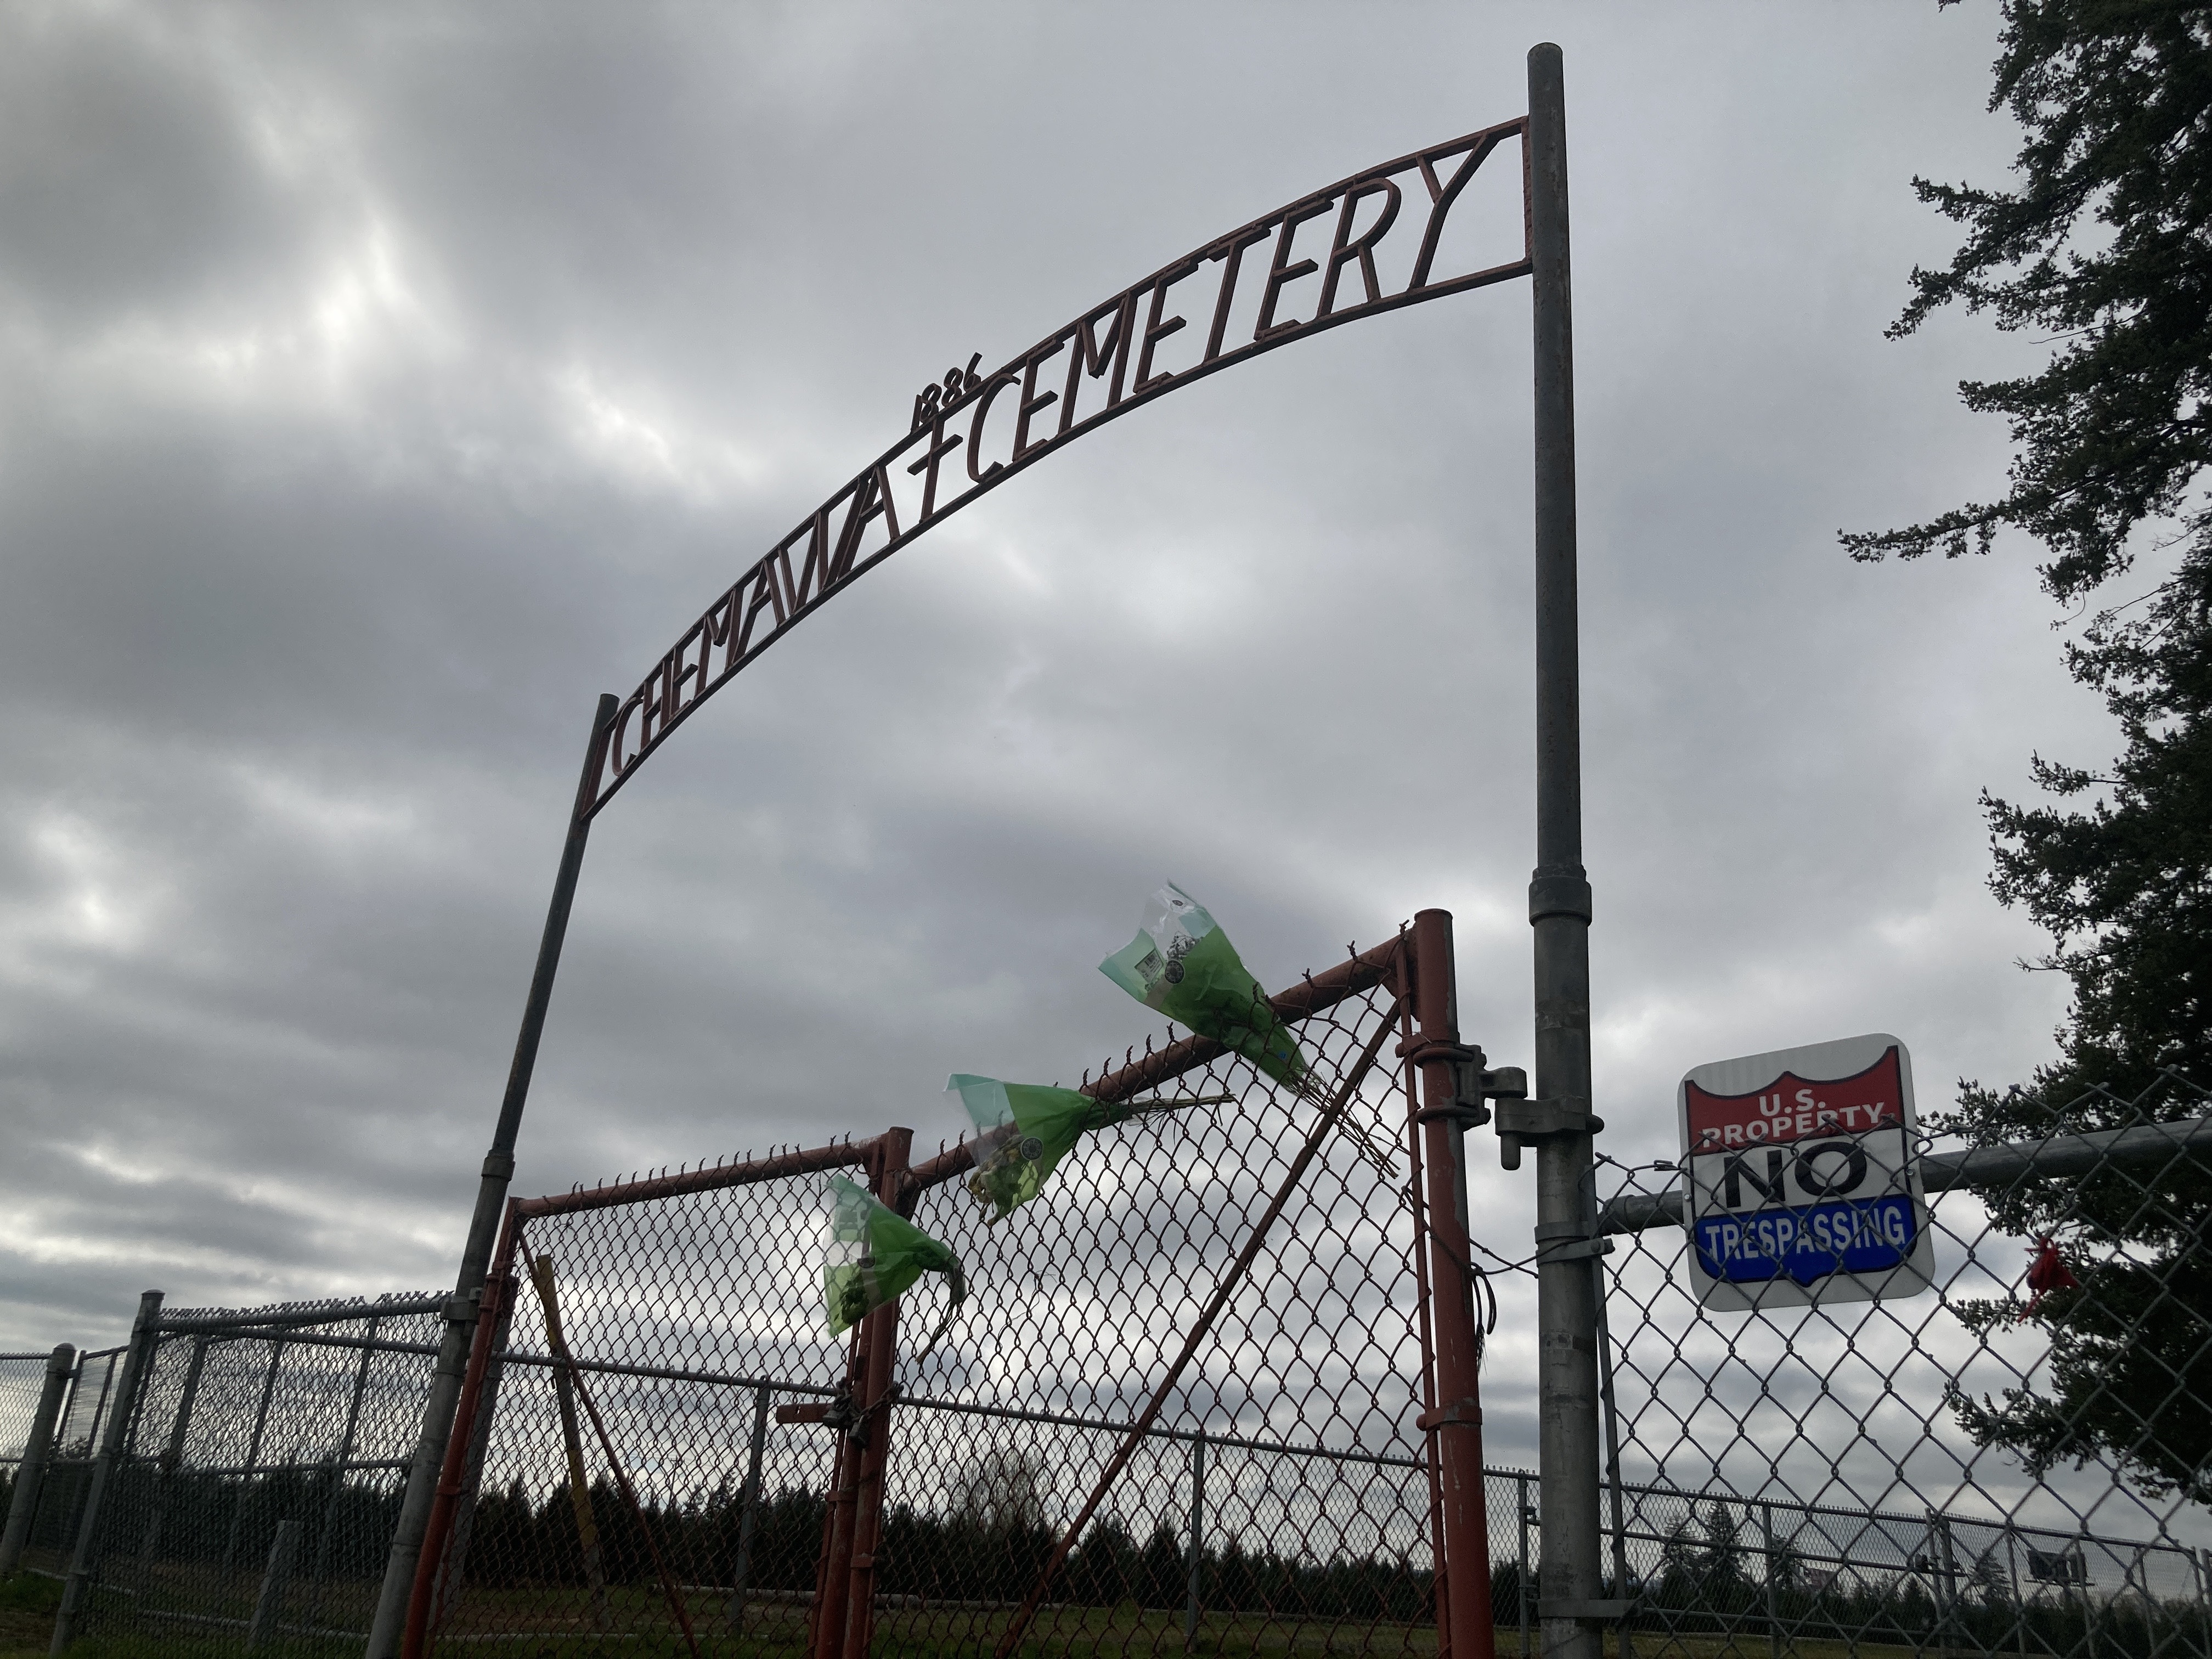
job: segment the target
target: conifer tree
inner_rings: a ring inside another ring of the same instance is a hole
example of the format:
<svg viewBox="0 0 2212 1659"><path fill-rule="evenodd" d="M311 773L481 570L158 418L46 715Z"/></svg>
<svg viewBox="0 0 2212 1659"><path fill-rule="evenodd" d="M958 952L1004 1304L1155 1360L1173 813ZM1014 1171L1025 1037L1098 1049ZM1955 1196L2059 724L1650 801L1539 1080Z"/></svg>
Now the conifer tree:
<svg viewBox="0 0 2212 1659"><path fill-rule="evenodd" d="M2163 1116L2202 1112L2202 1096L2160 1082L2172 1070L2212 1087L2212 1039L2204 999L2212 952L2212 508L2205 489L2212 459L2212 6L2172 0L2008 0L1990 108L2008 110L2024 132L2010 191L1914 181L1920 198L1966 230L1948 267L1912 272L1912 299L1889 333L1900 338L1953 304L2056 342L2046 366L2021 379L1962 385L1966 406L2006 417L2015 449L2005 493L1902 529L1843 537L1856 559L1988 552L2008 529L2040 544L2042 585L2062 607L2102 606L2067 653L2071 673L2118 717L2123 748L2108 763L2035 757L2033 775L2050 799L2024 805L1984 795L1999 900L2022 908L2053 939L2035 968L2067 975L2072 999L2055 1059L2010 1089L1966 1085L1955 1110L1932 1121L1980 1144L2120 1125L2148 1098ZM2150 1488L2212 1496L2212 1287L2204 1171L2198 1166L1988 1193L1998 1225L2027 1237L2057 1235L2081 1281L2034 1304L1993 1300L1966 1311L1982 1325L2031 1316L2052 1334L2050 1384L1954 1404L1978 1443L2010 1448L2037 1470L2087 1456L2108 1457Z"/></svg>

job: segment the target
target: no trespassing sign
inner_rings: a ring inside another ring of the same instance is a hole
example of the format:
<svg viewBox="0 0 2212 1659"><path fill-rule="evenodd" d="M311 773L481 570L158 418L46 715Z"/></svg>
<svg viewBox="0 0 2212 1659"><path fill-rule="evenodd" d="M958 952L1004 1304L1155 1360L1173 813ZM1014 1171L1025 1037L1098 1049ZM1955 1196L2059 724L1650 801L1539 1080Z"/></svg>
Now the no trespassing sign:
<svg viewBox="0 0 2212 1659"><path fill-rule="evenodd" d="M1932 1283L1933 1249L1917 1164L1909 1054L1901 1041L1884 1033L1700 1065L1685 1075L1678 1090L1692 1281L1706 1308L1728 1310L1900 1297L1921 1293Z"/></svg>

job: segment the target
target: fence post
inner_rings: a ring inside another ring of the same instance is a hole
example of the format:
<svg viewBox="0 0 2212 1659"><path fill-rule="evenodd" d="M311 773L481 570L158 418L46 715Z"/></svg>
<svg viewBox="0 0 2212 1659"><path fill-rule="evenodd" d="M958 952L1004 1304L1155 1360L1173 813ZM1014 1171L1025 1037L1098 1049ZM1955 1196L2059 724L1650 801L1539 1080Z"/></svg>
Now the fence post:
<svg viewBox="0 0 2212 1659"><path fill-rule="evenodd" d="M356 1370L341 1439L332 1462L331 1486L311 1573L312 1592L310 1623L320 1619L332 1541L339 1522L347 1469L354 1448L370 1367L377 1350L373 1346L364 1346ZM380 1316L370 1315L364 1333L364 1342L374 1345L380 1323Z"/></svg>
<svg viewBox="0 0 2212 1659"><path fill-rule="evenodd" d="M2209 1582L2203 1549L2197 1548L2188 1552L2195 1570L2198 1601L2201 1650L2207 1659L2212 1659L2212 1582Z"/></svg>
<svg viewBox="0 0 2212 1659"><path fill-rule="evenodd" d="M169 1489L182 1462L194 1404L203 1370L210 1338L202 1335L192 1338L191 1354L171 1431L155 1472L155 1486L144 1540L142 1546L136 1583L142 1598L157 1551L164 1522Z"/></svg>
<svg viewBox="0 0 2212 1659"><path fill-rule="evenodd" d="M1942 1570L1942 1521L1936 1511L1931 1508L1923 1510L1924 1546L1923 1557L1925 1565L1933 1607L1933 1620L1929 1634L1938 1656L1948 1656L1949 1621L1945 1577Z"/></svg>
<svg viewBox="0 0 2212 1659"><path fill-rule="evenodd" d="M726 1622L732 1633L741 1633L744 1605L749 1585L751 1547L757 1527L763 1468L765 1442L770 1401L770 1389L764 1382L755 1389L755 1407L737 1551L732 1572L732 1591L726 1609Z"/></svg>
<svg viewBox="0 0 2212 1659"><path fill-rule="evenodd" d="M4 1531L0 1533L0 1577L15 1570L28 1542L63 1401L76 1360L74 1348L67 1343L56 1346L49 1358L22 1456L18 1467Z"/></svg>
<svg viewBox="0 0 2212 1659"><path fill-rule="evenodd" d="M365 1659L392 1659L401 1646L416 1600L419 1562L433 1522L451 1435L472 1351L489 1264L506 1208L515 1146L588 835L588 815L618 700L604 694L598 704L493 1140L481 1166L479 1188L433 1375L365 1650Z"/></svg>
<svg viewBox="0 0 2212 1659"><path fill-rule="evenodd" d="M2017 1650L2020 1659L2027 1659L2027 1603L2021 1587L2018 1569L2015 1528L2008 1520L2004 1527L2008 1578L2012 1594ZM2208 1654L2205 1659L2212 1659L2212 1654Z"/></svg>
<svg viewBox="0 0 2212 1659"><path fill-rule="evenodd" d="M852 1437L860 1443L847 1584L848 1607L841 1650L825 1648L820 1658L867 1659L872 1635L877 1550L880 1545L883 1499L891 1419L893 1370L896 1354L899 1302L894 1298L866 1316L875 1328L868 1341L863 1396L856 1404L860 1421ZM879 1135L870 1170L879 1200L909 1218L918 1195L907 1179L913 1131L894 1126Z"/></svg>
<svg viewBox="0 0 2212 1659"><path fill-rule="evenodd" d="M254 1491L253 1481L285 1345L282 1337L271 1340L270 1361L249 1438L245 1465L237 1486L232 1518L217 1577L227 1590L247 1505Z"/></svg>
<svg viewBox="0 0 2212 1659"><path fill-rule="evenodd" d="M1777 1575L1778 1559L1776 1546L1771 1502L1762 1502L1760 1505L1765 1563L1765 1594L1771 1659L1780 1659L1781 1643Z"/></svg>
<svg viewBox="0 0 2212 1659"><path fill-rule="evenodd" d="M2081 1570L2077 1589L2083 1618L2083 1645L2088 1659L2097 1659L2094 1603L2089 1594L2089 1582L2087 1570L2088 1534L2083 1527L2075 1548Z"/></svg>
<svg viewBox="0 0 2212 1659"><path fill-rule="evenodd" d="M74 1550L55 1622L50 1653L58 1659L72 1641L76 1622L82 1613L96 1547L103 1499L124 1455L141 1382L149 1366L158 1334L158 1321L163 1294L151 1289L143 1294L119 1378L108 1396L106 1418L80 1516Z"/></svg>
<svg viewBox="0 0 2212 1659"><path fill-rule="evenodd" d="M246 1651L254 1651L265 1644L276 1630L288 1585L301 1528L298 1519L285 1519L277 1523L246 1642Z"/></svg>
<svg viewBox="0 0 2212 1659"><path fill-rule="evenodd" d="M1193 1437L1190 1463L1191 1495L1188 1551L1188 1599L1185 1620L1186 1651L1195 1651L1201 1610L1203 1562L1204 1504L1206 1473L1206 1438L1202 1431Z"/></svg>
<svg viewBox="0 0 2212 1659"><path fill-rule="evenodd" d="M1520 1659L1530 1659L1531 1649L1530 1613L1532 1603L1530 1579L1529 1526L1533 1512L1528 1499L1528 1476L1516 1474L1517 1504L1519 1517L1519 1549L1517 1589Z"/></svg>
<svg viewBox="0 0 2212 1659"><path fill-rule="evenodd" d="M1479 1380L1481 1340L1474 1311L1470 1241L1462 1220L1463 1162L1455 1153L1454 1130L1468 1092L1460 1073L1485 1064L1480 1049L1462 1045L1458 1030L1451 916L1442 909L1424 909L1413 919L1415 1045L1408 1056L1420 1072L1426 1200L1424 1221L1428 1235L1437 1377L1437 1407L1420 1417L1419 1427L1436 1438L1443 1498L1446 1631L1440 1637L1453 1659L1495 1659Z"/></svg>

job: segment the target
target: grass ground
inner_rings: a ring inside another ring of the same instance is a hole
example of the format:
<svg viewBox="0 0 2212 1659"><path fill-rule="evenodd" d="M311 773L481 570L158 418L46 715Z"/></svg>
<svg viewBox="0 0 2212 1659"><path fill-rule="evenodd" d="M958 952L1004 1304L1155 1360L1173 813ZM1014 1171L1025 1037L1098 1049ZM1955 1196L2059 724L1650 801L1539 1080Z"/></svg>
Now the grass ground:
<svg viewBox="0 0 2212 1659"><path fill-rule="evenodd" d="M573 1595L551 1604L540 1593L477 1593L439 1644L448 1656L483 1654L483 1659L690 1659L658 1595L625 1587L611 1593L613 1632L603 1633L581 1626ZM1216 1613L1203 1619L1195 1650L1218 1659L1268 1659L1268 1656L1371 1655L1379 1659L1425 1659L1436 1651L1432 1629L1389 1622L1315 1620L1293 1624L1249 1615ZM1115 1608L1065 1607L1043 1611L1022 1651L1023 1659L1100 1659L1123 1655L1179 1656L1186 1652L1182 1614L1124 1604ZM994 1650L1007 1616L1003 1610L888 1608L878 1618L872 1651L883 1659L974 1659ZM703 1659L803 1659L807 1610L798 1600L757 1601L746 1612L742 1632L731 1631L718 1606L702 1597L690 1610ZM0 1659L44 1659L62 1586L53 1579L25 1572L0 1582ZM142 1636L94 1631L73 1646L72 1659L235 1659L239 1640L171 1631ZM1628 1659L1772 1659L1765 1637L1664 1636L1648 1632L1632 1634ZM1800 1640L1784 1644L1784 1659L1971 1659L1966 1654L1835 1640ZM358 1642L291 1637L271 1644L271 1659L357 1659ZM1541 1650L1523 1656L1517 1630L1507 1626L1496 1632L1499 1659L1536 1659ZM1604 1643L1605 1659L1621 1659L1618 1637L1608 1632Z"/></svg>
<svg viewBox="0 0 2212 1659"><path fill-rule="evenodd" d="M27 1573L16 1573L0 1582L0 1659L27 1659L29 1655L45 1656L50 1644L55 1612L58 1607L62 1586L58 1581Z"/></svg>

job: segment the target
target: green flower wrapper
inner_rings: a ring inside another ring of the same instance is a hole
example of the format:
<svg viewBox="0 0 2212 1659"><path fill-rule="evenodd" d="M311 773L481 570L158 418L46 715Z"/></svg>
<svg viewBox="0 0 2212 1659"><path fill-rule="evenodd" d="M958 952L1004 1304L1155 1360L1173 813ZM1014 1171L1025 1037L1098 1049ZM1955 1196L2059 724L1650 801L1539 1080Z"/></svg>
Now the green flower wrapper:
<svg viewBox="0 0 2212 1659"><path fill-rule="evenodd" d="M846 1177L833 1175L828 1183L832 1201L832 1257L824 1268L824 1296L830 1334L841 1335L872 1311L909 1289L926 1271L945 1273L951 1282L951 1308L957 1308L964 1296L964 1279L958 1259L948 1247L919 1230Z"/></svg>
<svg viewBox="0 0 2212 1659"><path fill-rule="evenodd" d="M1269 1078L1304 1093L1308 1088L1309 1063L1228 938L1204 908L1170 882L1148 900L1142 926L1130 945L1099 964L1103 974L1146 1006L1241 1054Z"/></svg>
<svg viewBox="0 0 2212 1659"><path fill-rule="evenodd" d="M947 1080L946 1091L958 1093L979 1134L971 1146L975 1166L966 1184L970 1194L992 1209L994 1224L1036 1195L1061 1158L1085 1133L1135 1116L1139 1109L1124 1105L1103 1105L1077 1091L1009 1083L969 1074L954 1074Z"/></svg>

